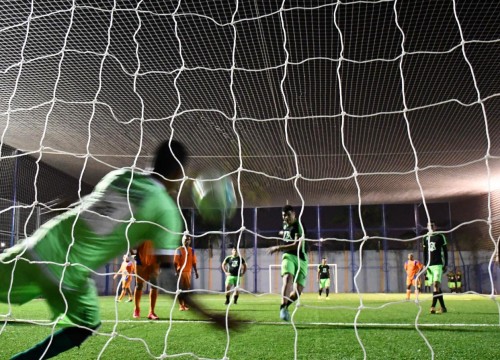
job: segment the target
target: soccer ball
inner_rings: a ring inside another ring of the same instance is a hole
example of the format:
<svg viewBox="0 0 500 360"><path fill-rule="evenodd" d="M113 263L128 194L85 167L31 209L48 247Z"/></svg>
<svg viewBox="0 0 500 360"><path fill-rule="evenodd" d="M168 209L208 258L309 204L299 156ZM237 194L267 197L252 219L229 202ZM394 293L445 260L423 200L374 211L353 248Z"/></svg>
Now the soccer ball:
<svg viewBox="0 0 500 360"><path fill-rule="evenodd" d="M228 221L235 215L237 201L234 186L229 176L221 177L223 175L213 172L200 175L195 180L192 187L192 196L194 204L203 220L207 223L220 223L224 217Z"/></svg>

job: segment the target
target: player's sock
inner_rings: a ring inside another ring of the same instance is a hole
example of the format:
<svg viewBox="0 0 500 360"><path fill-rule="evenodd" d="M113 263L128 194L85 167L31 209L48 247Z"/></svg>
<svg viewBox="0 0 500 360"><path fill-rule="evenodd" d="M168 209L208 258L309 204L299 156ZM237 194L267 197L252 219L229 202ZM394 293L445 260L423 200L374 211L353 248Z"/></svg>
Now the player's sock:
<svg viewBox="0 0 500 360"><path fill-rule="evenodd" d="M322 289L319 289L319 296L323 295L322 294Z"/></svg>
<svg viewBox="0 0 500 360"><path fill-rule="evenodd" d="M228 305L230 302L230 295L226 295L226 300L225 304Z"/></svg>
<svg viewBox="0 0 500 360"><path fill-rule="evenodd" d="M237 304L237 302L239 295L235 295L234 298L234 304Z"/></svg>
<svg viewBox="0 0 500 360"><path fill-rule="evenodd" d="M68 327L55 332L51 340L51 335L44 340L30 349L22 353L20 353L11 358L11 360L25 360L40 359L49 345L49 348L43 357L43 359L49 359L76 346L80 346L92 333L90 329L74 327ZM97 325L94 329L98 327Z"/></svg>
<svg viewBox="0 0 500 360"><path fill-rule="evenodd" d="M438 299L437 298L438 293L437 292L433 292L433 296L431 308L432 307L433 309L436 305Z"/></svg>
<svg viewBox="0 0 500 360"><path fill-rule="evenodd" d="M326 293L326 297L330 296L329 295L329 290L328 287L325 291Z"/></svg>
<svg viewBox="0 0 500 360"><path fill-rule="evenodd" d="M443 294L441 290L437 293L438 295L438 297L437 298L440 304L441 308L446 308L444 302Z"/></svg>
<svg viewBox="0 0 500 360"><path fill-rule="evenodd" d="M406 293L406 299L409 300L409 298L410 300L411 290L407 290Z"/></svg>
<svg viewBox="0 0 500 360"><path fill-rule="evenodd" d="M140 308L140 302L142 295L142 289L140 290L137 289L137 286L134 292L134 300L135 308L138 309Z"/></svg>
<svg viewBox="0 0 500 360"><path fill-rule="evenodd" d="M152 288L149 295L150 299L150 308L149 313L154 313L155 311L155 307L158 295L158 291L156 288Z"/></svg>

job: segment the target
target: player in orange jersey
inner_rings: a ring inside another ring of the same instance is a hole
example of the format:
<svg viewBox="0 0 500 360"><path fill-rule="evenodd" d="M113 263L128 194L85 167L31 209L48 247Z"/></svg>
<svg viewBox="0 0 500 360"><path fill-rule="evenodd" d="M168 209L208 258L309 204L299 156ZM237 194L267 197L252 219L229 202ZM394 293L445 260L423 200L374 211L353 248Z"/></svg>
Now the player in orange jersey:
<svg viewBox="0 0 500 360"><path fill-rule="evenodd" d="M121 285L122 289L120 295L116 301L120 302L127 293L129 297L127 302L131 302L133 299L133 295L131 291L131 287L132 277L135 271L135 265L133 260L126 255L125 254L119 270L113 277L113 279L116 279L118 275L121 275Z"/></svg>
<svg viewBox="0 0 500 360"><path fill-rule="evenodd" d="M175 252L174 259L174 264L177 277L180 276L179 288L182 290L190 290L191 286L191 281L192 271L194 270L196 278L197 280L199 276L196 265L196 257L194 250L191 246L190 247L192 239L190 235L184 235L182 241L182 246L178 247ZM178 298L180 307L179 306L179 310L182 311L189 310L185 302L183 293L180 293Z"/></svg>
<svg viewBox="0 0 500 360"><path fill-rule="evenodd" d="M418 297L419 289L421 285L420 279L417 274L422 270L424 266L419 260L415 260L413 254L409 252L408 256L408 260L404 264L404 268L407 274L406 285L407 285L406 296L406 300L410 299L411 290L411 286L414 286L415 290L415 296Z"/></svg>
<svg viewBox="0 0 500 360"><path fill-rule="evenodd" d="M140 318L140 302L145 281L146 282L150 282L151 286L149 297L150 304L149 313L147 318L151 320L159 320L159 317L155 313L155 308L158 295L158 279L160 268L155 255L153 253L153 244L151 241L147 240L140 245L137 249L136 260L136 285L134 293L134 302L135 306L133 314L134 318Z"/></svg>

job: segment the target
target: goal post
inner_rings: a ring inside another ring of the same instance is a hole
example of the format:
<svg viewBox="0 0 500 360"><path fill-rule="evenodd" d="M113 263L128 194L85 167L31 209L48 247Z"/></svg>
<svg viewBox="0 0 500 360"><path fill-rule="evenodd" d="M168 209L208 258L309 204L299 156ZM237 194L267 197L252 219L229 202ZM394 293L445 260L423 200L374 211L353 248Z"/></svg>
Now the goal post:
<svg viewBox="0 0 500 360"><path fill-rule="evenodd" d="M281 264L270 264L268 272L269 289L269 293L280 293L281 285ZM306 282L306 286L304 288L304 292L315 292L318 290L317 281L317 270L319 265L322 265L318 263L316 264L308 264L308 273ZM330 290L333 292L338 293L338 277L337 264L333 263L329 263L331 274L331 279Z"/></svg>

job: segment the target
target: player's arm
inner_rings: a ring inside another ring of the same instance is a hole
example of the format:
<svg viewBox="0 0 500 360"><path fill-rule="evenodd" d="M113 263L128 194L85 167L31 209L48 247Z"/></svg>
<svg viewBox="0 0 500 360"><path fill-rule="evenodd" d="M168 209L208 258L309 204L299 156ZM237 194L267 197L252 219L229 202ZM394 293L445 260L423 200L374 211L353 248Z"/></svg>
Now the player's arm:
<svg viewBox="0 0 500 360"><path fill-rule="evenodd" d="M199 277L199 276L196 263L197 261L196 256L193 249L193 261L192 266L194 270L196 279L200 278Z"/></svg>
<svg viewBox="0 0 500 360"><path fill-rule="evenodd" d="M221 266L222 271L227 275L229 275L229 273L226 267L228 258L226 257L222 263Z"/></svg>
<svg viewBox="0 0 500 360"><path fill-rule="evenodd" d="M174 268L177 275L179 272L181 267L180 266L180 256L179 254L180 250L178 247L175 251L175 253L173 259Z"/></svg>
<svg viewBox="0 0 500 360"><path fill-rule="evenodd" d="M445 235L441 234L443 239L443 244L442 248L443 254L443 259L444 263L443 268L443 272L445 272L447 271L448 259L448 255L447 244L446 240Z"/></svg>
<svg viewBox="0 0 500 360"><path fill-rule="evenodd" d="M301 245L303 240L302 238L298 238L298 235L296 235L296 239L292 242L288 242L287 244L277 245L272 247L268 249L268 253L271 254L280 251L298 250L299 249Z"/></svg>
<svg viewBox="0 0 500 360"><path fill-rule="evenodd" d="M424 264L425 267L427 267L429 259L428 249L427 242L429 241L428 237L425 241L424 239L423 246Z"/></svg>
<svg viewBox="0 0 500 360"><path fill-rule="evenodd" d="M247 267L246 263L242 258L242 269L241 276L245 274L247 269Z"/></svg>
<svg viewBox="0 0 500 360"><path fill-rule="evenodd" d="M317 280L319 283L320 279L320 271L321 271L319 266L318 265L317 274Z"/></svg>

